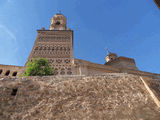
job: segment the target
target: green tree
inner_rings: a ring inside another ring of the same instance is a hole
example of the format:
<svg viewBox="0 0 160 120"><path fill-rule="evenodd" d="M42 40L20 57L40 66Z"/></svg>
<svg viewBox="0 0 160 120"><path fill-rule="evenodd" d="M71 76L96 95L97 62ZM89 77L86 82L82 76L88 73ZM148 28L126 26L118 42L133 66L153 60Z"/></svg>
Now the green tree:
<svg viewBox="0 0 160 120"><path fill-rule="evenodd" d="M53 69L49 64L48 59L40 58L38 60L33 58L32 57L32 61L29 61L26 66L26 70L24 75L23 73L23 76L44 76L53 75Z"/></svg>

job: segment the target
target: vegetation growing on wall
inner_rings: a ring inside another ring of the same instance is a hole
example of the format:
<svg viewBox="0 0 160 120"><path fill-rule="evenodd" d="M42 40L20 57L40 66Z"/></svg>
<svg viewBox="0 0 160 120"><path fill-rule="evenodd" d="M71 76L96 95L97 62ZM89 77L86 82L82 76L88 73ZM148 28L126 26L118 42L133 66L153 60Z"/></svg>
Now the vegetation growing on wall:
<svg viewBox="0 0 160 120"><path fill-rule="evenodd" d="M53 71L54 71L52 67L50 65L48 61L48 59L41 58L37 59L32 58L32 61L29 61L26 66L26 70L24 75L23 73L23 76L46 76L53 75Z"/></svg>

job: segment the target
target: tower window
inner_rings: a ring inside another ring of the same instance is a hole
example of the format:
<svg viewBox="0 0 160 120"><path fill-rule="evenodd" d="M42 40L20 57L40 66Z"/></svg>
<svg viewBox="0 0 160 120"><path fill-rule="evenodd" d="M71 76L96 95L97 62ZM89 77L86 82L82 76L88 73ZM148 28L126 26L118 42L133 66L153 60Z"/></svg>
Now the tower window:
<svg viewBox="0 0 160 120"><path fill-rule="evenodd" d="M17 72L15 72L11 75L14 76L18 75L17 74Z"/></svg>
<svg viewBox="0 0 160 120"><path fill-rule="evenodd" d="M59 25L60 25L60 22L58 21L54 24Z"/></svg>
<svg viewBox="0 0 160 120"><path fill-rule="evenodd" d="M5 74L7 77L10 73L10 70L8 70Z"/></svg>

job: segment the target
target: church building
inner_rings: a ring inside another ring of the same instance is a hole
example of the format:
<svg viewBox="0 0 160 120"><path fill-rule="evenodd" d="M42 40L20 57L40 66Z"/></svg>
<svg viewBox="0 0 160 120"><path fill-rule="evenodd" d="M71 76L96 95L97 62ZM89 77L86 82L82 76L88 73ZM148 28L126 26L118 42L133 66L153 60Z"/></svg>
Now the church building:
<svg viewBox="0 0 160 120"><path fill-rule="evenodd" d="M160 77L160 75L158 74L151 73L138 70L135 63L134 59L121 56L119 57L118 58L117 54L109 52L108 53L105 59L107 61L103 64L99 64L79 59L75 59L73 55L73 41L74 43L73 34L73 30L67 28L67 20L66 18L63 14L59 13L54 15L51 19L51 24L49 28L50 29L41 28L43 29L37 30L37 37L35 41L34 45L26 62L25 66L20 66L4 65L0 64L0 76L6 76L13 77L19 75L20 75L25 72L26 65L28 61L32 61L32 58L38 59L39 57L42 58L47 58L50 64L54 69L54 75L94 75L108 73L127 73L139 75L143 76L156 77Z"/></svg>

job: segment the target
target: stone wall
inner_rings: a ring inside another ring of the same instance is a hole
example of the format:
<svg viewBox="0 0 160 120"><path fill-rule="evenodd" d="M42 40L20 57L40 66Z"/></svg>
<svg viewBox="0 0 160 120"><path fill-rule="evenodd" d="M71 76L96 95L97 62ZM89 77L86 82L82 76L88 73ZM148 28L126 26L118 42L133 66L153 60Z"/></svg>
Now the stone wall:
<svg viewBox="0 0 160 120"><path fill-rule="evenodd" d="M59 76L37 77L15 78L10 78L6 77L4 78L0 78L0 120L47 120L60 120L64 119L89 120L101 120L105 119L110 120L160 120L160 110L157 106L152 98L146 89L139 76L132 75L123 73L108 73L108 74L97 76ZM154 85L154 80L152 80L152 81Z"/></svg>

